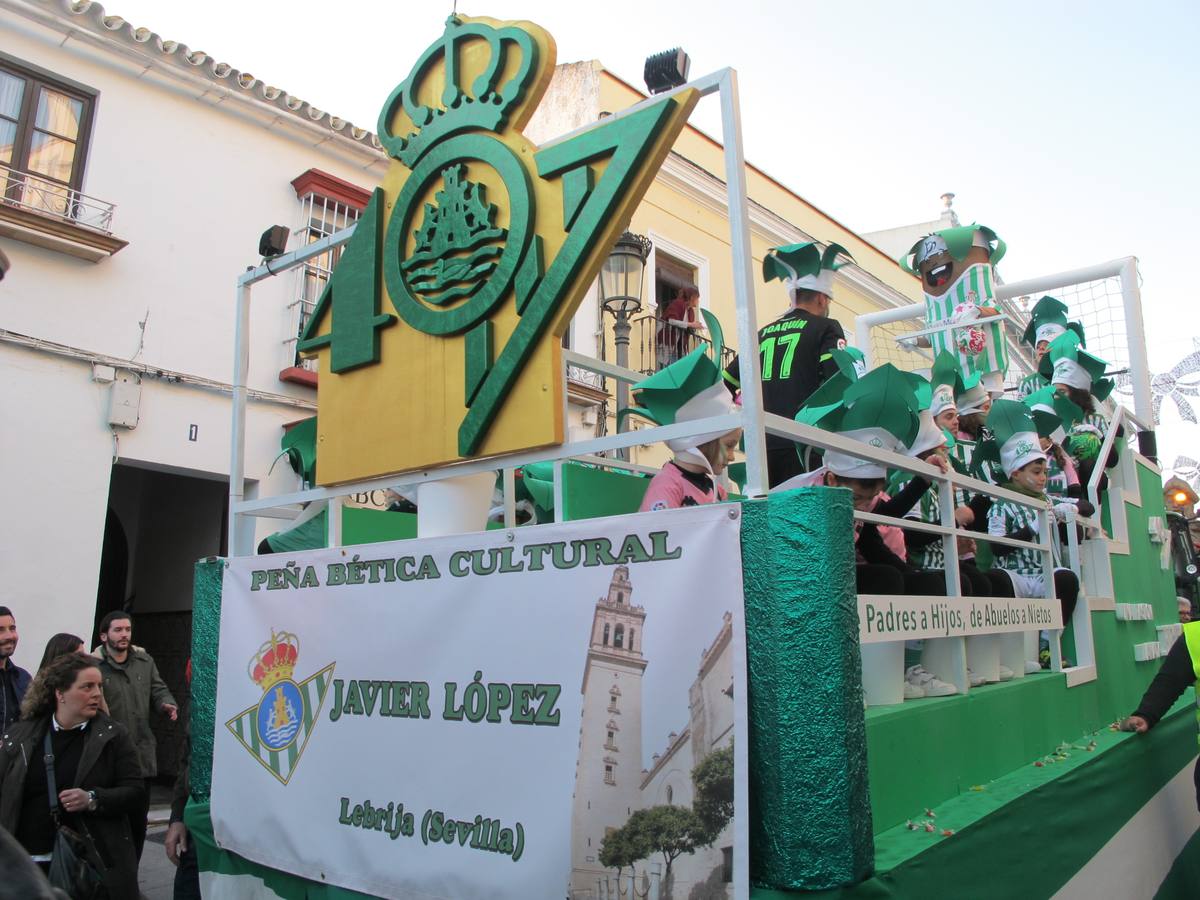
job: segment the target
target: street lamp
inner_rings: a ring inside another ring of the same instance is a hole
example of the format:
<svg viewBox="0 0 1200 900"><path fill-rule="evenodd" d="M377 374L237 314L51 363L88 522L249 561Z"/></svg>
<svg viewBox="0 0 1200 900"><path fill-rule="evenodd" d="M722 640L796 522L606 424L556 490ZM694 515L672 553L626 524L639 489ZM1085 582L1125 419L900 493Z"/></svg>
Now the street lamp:
<svg viewBox="0 0 1200 900"><path fill-rule="evenodd" d="M631 328L630 319L642 309L643 276L645 264L653 244L648 238L627 231L617 241L604 263L600 274L599 287L602 308L614 317L614 341L617 365L628 369L628 352ZM617 413L628 406L629 386L627 382L617 381ZM618 431L624 430L624 423L618 418ZM623 450L620 457L628 459L628 450Z"/></svg>

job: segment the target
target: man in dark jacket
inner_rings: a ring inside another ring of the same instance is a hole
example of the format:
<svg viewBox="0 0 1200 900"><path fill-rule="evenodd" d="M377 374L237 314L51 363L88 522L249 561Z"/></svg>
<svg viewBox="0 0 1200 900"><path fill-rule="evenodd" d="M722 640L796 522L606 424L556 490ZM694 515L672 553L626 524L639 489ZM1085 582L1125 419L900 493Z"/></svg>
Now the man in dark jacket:
<svg viewBox="0 0 1200 900"><path fill-rule="evenodd" d="M12 658L18 643L18 635L14 616L8 607L0 605L0 730L11 724L20 718L20 705L31 679L30 673L14 664Z"/></svg>
<svg viewBox="0 0 1200 900"><path fill-rule="evenodd" d="M117 611L106 615L100 626L100 669L103 675L103 691L112 718L125 726L137 748L143 780L157 775L157 756L156 741L149 724L151 711L161 712L174 722L178 717L178 705L160 675L153 659L145 650L132 644L132 623L130 613ZM134 843L139 861L145 838L148 806L131 819ZM145 799L148 805L149 785L147 781Z"/></svg>
<svg viewBox="0 0 1200 900"><path fill-rule="evenodd" d="M1135 712L1120 724L1121 730L1142 734L1154 727L1187 688L1196 684L1200 669L1200 622L1190 622L1183 625L1183 634L1174 643L1158 673L1148 687ZM1197 804L1200 809L1200 760L1193 774L1197 792ZM1200 694L1197 701L1200 711Z"/></svg>

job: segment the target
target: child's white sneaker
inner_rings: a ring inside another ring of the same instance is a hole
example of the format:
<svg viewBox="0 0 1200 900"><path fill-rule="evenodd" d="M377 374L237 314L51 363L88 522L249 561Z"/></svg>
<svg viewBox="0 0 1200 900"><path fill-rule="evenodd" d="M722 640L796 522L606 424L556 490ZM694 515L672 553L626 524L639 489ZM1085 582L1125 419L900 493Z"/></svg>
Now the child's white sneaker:
<svg viewBox="0 0 1200 900"><path fill-rule="evenodd" d="M915 665L906 670L905 678L906 682L913 684L923 690L925 696L930 697L949 696L957 693L957 689L953 685L936 678L933 674L928 672L920 665Z"/></svg>
<svg viewBox="0 0 1200 900"><path fill-rule="evenodd" d="M903 700L917 699L925 697L925 691L920 687L906 680L903 686Z"/></svg>

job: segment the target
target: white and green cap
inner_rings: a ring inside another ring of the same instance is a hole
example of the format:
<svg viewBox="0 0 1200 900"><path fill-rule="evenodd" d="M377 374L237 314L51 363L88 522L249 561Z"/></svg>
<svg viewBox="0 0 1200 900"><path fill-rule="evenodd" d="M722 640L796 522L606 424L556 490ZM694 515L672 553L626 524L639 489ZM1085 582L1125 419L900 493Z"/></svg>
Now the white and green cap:
<svg viewBox="0 0 1200 900"><path fill-rule="evenodd" d="M1022 398L1022 401L1029 409L1040 437L1047 437L1060 445L1065 439L1067 430L1083 419L1083 410L1066 396L1058 392L1053 386L1048 385Z"/></svg>
<svg viewBox="0 0 1200 900"><path fill-rule="evenodd" d="M620 415L638 415L658 425L665 425L702 419L726 414L737 410L733 398L723 381L719 362L723 349L723 331L717 318L711 312L701 309L711 338L711 346L703 344L681 359L632 386L635 405L622 410ZM727 430L667 440L668 447L677 453L686 452L728 433Z"/></svg>
<svg viewBox="0 0 1200 900"><path fill-rule="evenodd" d="M1084 341L1083 326L1077 322L1069 322L1067 318L1067 306L1055 297L1045 295L1032 308L1029 321L1022 335L1022 341L1032 347L1044 341L1050 342L1070 330L1077 334L1082 345Z"/></svg>
<svg viewBox="0 0 1200 900"><path fill-rule="evenodd" d="M958 261L964 260L973 247L985 248L989 254L989 261L993 266L999 263L1006 251L1006 244L991 228L974 224L954 227L935 232L920 239L899 260L900 266L911 274L916 274L923 260L947 251Z"/></svg>
<svg viewBox="0 0 1200 900"><path fill-rule="evenodd" d="M1084 349L1082 341L1074 331L1067 331L1053 340L1041 361L1038 371L1052 384L1061 384L1088 391L1098 400L1105 400L1114 388L1114 381L1103 377L1107 365L1105 361Z"/></svg>
<svg viewBox="0 0 1200 900"><path fill-rule="evenodd" d="M989 392L982 382L982 373L977 372L965 378L960 377L955 389L955 398L958 410L961 415L983 412L984 405L990 396Z"/></svg>
<svg viewBox="0 0 1200 900"><path fill-rule="evenodd" d="M980 449L986 459L998 460L1006 475L1011 478L1013 473L1032 462L1047 459L1046 453L1041 449L1038 430L1030 411L1021 401L1001 399L995 401L988 416L988 427L993 437Z"/></svg>
<svg viewBox="0 0 1200 900"><path fill-rule="evenodd" d="M831 243L823 250L817 242L807 242L771 248L763 262L763 281L783 280L791 296L802 290L812 290L832 298L834 272L853 260L847 250L839 244ZM847 257L845 261L838 262L839 255Z"/></svg>
<svg viewBox="0 0 1200 900"><path fill-rule="evenodd" d="M930 407L931 416L935 417L949 409L957 409L956 396L956 389L962 380L961 369L955 356L943 349L935 359L930 375L930 382L932 393Z"/></svg>
<svg viewBox="0 0 1200 900"><path fill-rule="evenodd" d="M920 428L919 414L920 402L911 373L902 372L890 364L885 364L870 371L858 380L846 385L839 401L813 408L806 404L796 419L862 442L867 445L903 454L915 440ZM849 478L886 478L886 467L872 460L867 460L849 453L831 449L825 452L824 465L836 475Z"/></svg>

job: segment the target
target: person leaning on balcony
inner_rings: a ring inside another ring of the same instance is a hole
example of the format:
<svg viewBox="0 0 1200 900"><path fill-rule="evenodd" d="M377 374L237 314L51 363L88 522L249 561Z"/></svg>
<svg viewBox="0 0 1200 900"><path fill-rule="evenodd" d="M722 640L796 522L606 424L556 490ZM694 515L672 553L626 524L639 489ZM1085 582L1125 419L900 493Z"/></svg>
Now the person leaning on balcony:
<svg viewBox="0 0 1200 900"><path fill-rule="evenodd" d="M1161 668L1147 689L1133 714L1121 722L1119 726L1122 731L1144 734L1156 725L1185 690L1189 687L1195 685L1200 674L1200 622L1189 622L1182 625L1182 635L1176 640L1165 658ZM1193 772L1197 795L1197 805L1200 809L1200 760ZM1198 694L1198 707L1197 718L1200 725L1200 694Z"/></svg>
<svg viewBox="0 0 1200 900"><path fill-rule="evenodd" d="M694 286L689 286L678 291L674 299L667 305L660 323L656 339L659 349L660 365L672 363L682 358L691 349L694 333L704 328L699 306L699 290Z"/></svg>
<svg viewBox="0 0 1200 900"><path fill-rule="evenodd" d="M712 357L707 354L707 345L699 346L682 359L632 386L635 405L622 411L622 415L635 414L661 425L677 424L733 413L736 405L723 383L718 362L723 348L722 330L716 316L701 310L712 336ZM710 432L673 439L666 442L675 455L650 482L639 511L668 509L724 501L727 493L717 481L731 460L741 436L741 428Z"/></svg>
<svg viewBox="0 0 1200 900"><path fill-rule="evenodd" d="M764 410L792 420L812 394L838 370L831 351L846 347L846 338L841 325L829 316L835 271L846 263L837 262L839 255L850 255L838 244L831 244L823 250L814 242L774 247L763 260L764 281L781 280L786 284L791 305L786 313L758 332ZM794 442L785 437L766 434L768 482L773 487L805 471ZM741 387L739 358L735 358L723 374L730 391L736 393Z"/></svg>

